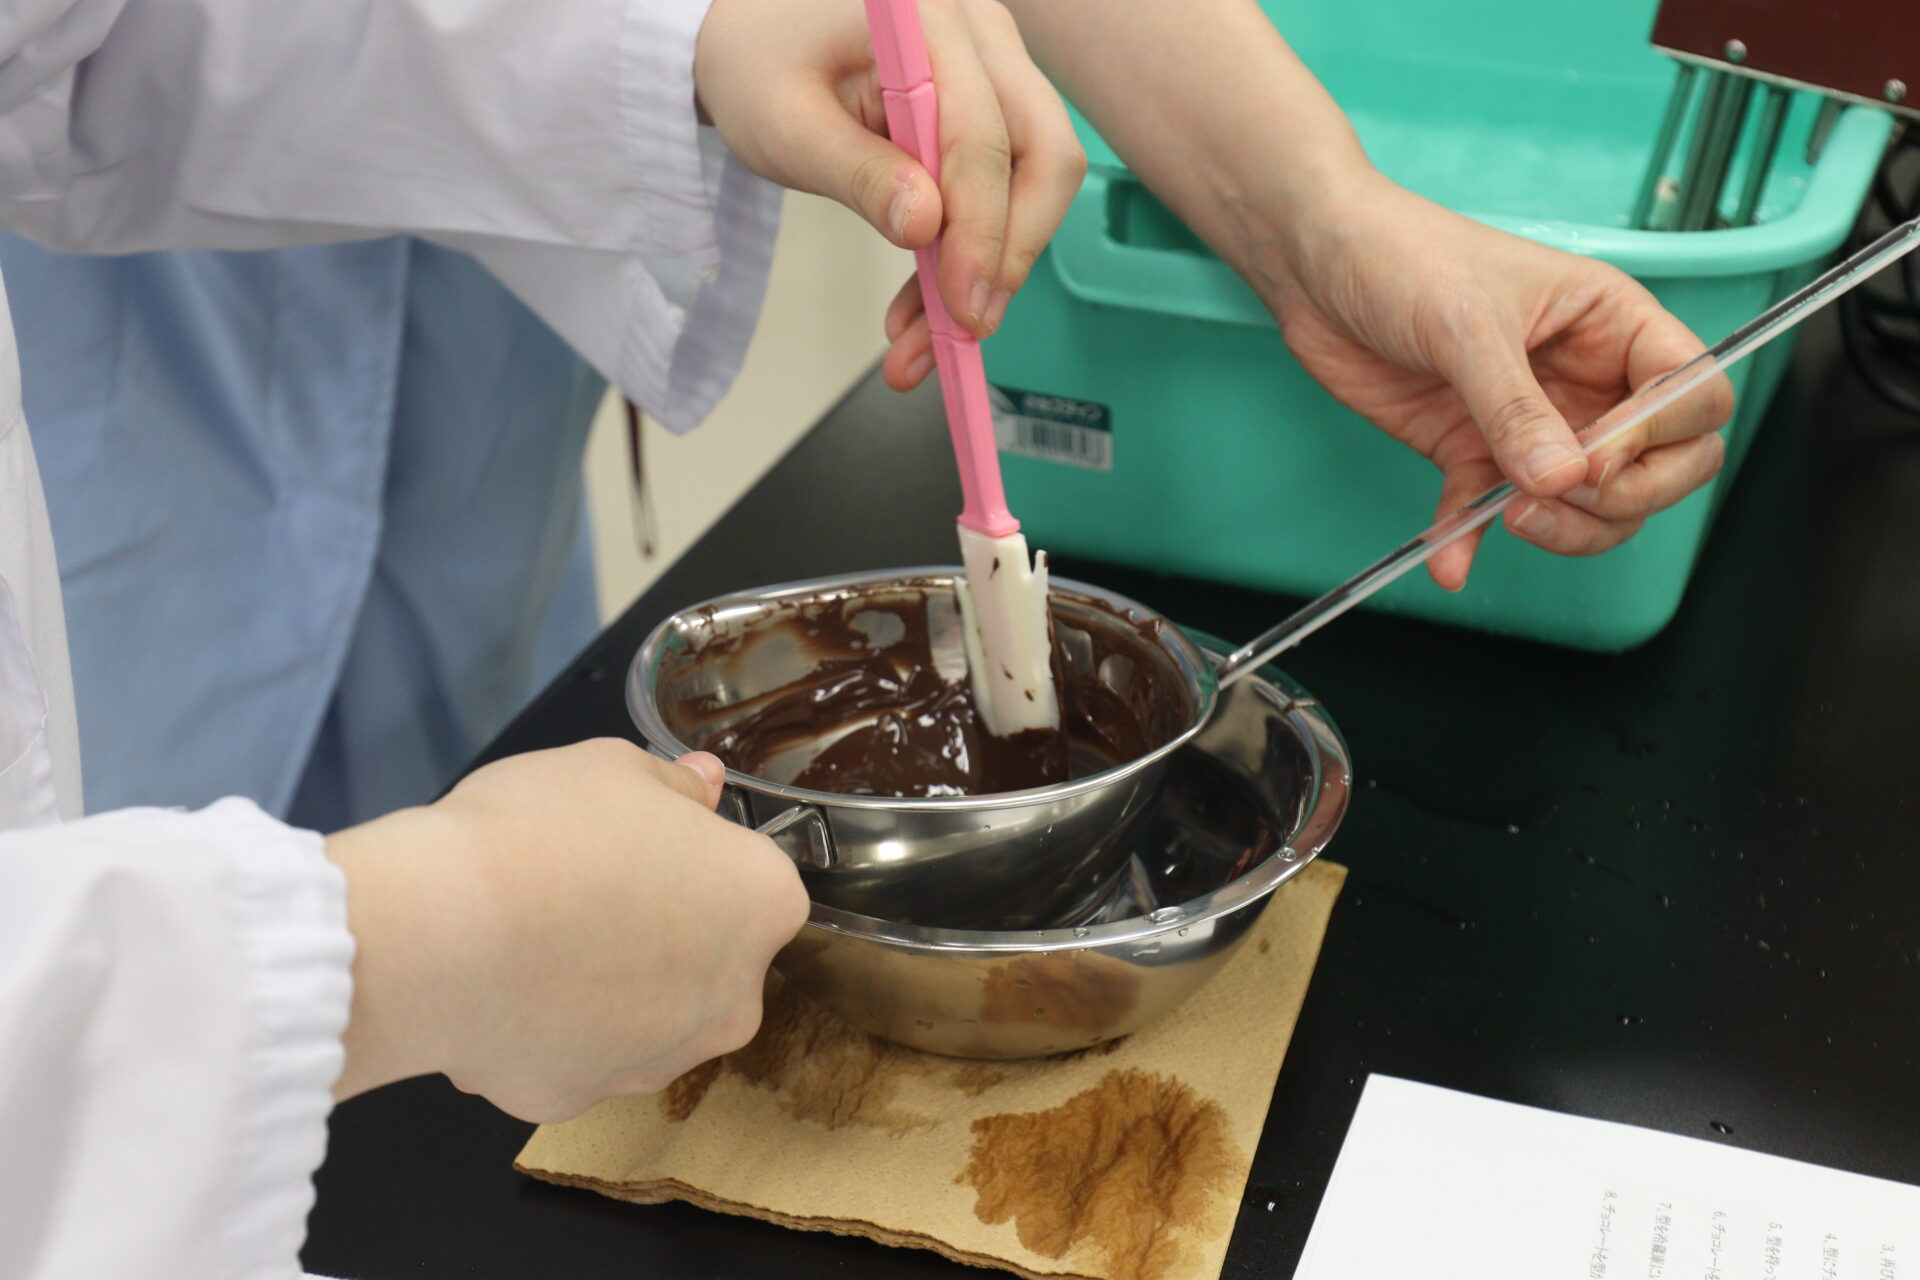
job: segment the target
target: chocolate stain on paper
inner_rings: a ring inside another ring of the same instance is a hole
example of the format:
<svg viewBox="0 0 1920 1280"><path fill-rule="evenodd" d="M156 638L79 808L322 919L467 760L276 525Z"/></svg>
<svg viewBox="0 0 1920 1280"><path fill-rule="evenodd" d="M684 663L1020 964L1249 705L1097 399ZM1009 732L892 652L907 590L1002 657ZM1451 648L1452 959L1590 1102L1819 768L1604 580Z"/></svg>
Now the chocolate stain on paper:
<svg viewBox="0 0 1920 1280"><path fill-rule="evenodd" d="M659 1096L662 1113L668 1120L683 1121L691 1116L723 1074L772 1093L781 1109L795 1119L832 1130L854 1125L901 1132L933 1122L897 1101L899 1083L908 1076L924 1075L929 1068L921 1055L863 1032L809 1001L776 975L769 980L761 1031L749 1045L680 1077Z"/></svg>
<svg viewBox="0 0 1920 1280"><path fill-rule="evenodd" d="M719 1077L723 1066L722 1060L716 1059L698 1065L675 1080L659 1095L661 1111L667 1120L678 1122L687 1120L704 1100L708 1092Z"/></svg>
<svg viewBox="0 0 1920 1280"><path fill-rule="evenodd" d="M1007 1070L981 1063L973 1063L959 1068L953 1073L952 1082L966 1097L978 1097L1005 1081L1008 1076Z"/></svg>
<svg viewBox="0 0 1920 1280"><path fill-rule="evenodd" d="M1171 1280L1191 1270L1196 1246L1229 1226L1234 1180L1246 1163L1231 1139L1225 1110L1175 1078L1130 1069L1109 1071L1099 1084L1046 1111L990 1116L973 1122L975 1141L968 1164L954 1181L976 1188L975 1215L990 1226L1012 1221L1021 1244L1040 1257L1094 1259L1112 1280Z"/></svg>

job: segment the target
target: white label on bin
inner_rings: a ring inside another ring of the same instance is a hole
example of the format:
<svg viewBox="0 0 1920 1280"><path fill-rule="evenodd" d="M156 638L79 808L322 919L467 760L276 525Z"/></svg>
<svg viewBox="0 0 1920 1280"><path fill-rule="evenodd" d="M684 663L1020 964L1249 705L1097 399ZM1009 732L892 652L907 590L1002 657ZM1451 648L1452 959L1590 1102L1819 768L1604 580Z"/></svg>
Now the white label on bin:
<svg viewBox="0 0 1920 1280"><path fill-rule="evenodd" d="M1111 413L1107 406L1098 403L998 386L990 387L998 448L1005 453L1105 472L1113 470Z"/></svg>

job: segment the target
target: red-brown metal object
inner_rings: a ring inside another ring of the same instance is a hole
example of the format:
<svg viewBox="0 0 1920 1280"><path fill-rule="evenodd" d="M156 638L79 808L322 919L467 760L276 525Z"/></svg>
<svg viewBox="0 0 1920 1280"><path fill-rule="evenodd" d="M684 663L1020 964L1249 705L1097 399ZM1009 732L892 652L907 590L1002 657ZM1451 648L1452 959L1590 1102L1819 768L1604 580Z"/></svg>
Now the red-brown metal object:
<svg viewBox="0 0 1920 1280"><path fill-rule="evenodd" d="M1663 0L1651 43L1674 56L1798 87L1809 88L1920 115L1920 4L1913 0Z"/></svg>

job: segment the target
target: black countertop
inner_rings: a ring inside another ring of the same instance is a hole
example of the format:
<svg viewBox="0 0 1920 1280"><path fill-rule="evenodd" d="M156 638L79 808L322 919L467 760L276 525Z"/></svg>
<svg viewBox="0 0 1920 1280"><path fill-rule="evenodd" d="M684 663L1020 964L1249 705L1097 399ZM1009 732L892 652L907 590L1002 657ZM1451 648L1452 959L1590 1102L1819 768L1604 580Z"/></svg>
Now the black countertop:
<svg viewBox="0 0 1920 1280"><path fill-rule="evenodd" d="M1225 1274L1271 1280L1291 1273L1367 1073L1380 1072L1920 1184L1920 843L1914 832L1920 753L1920 423L1883 409L1846 376L1829 325L1815 325L1737 483L1677 621L1650 645L1620 657L1579 654L1370 614L1352 615L1285 661L1335 715L1354 750L1360 790L1329 855L1351 867L1258 1151ZM711 1214L680 1205L637 1207L520 1178L509 1165L530 1129L433 1077L383 1089L338 1108L305 1259L319 1273L356 1277L695 1277L976 1275L932 1255ZM625 665L644 634L669 612L723 592L817 575L950 560L958 495L935 394L898 398L869 375L499 739L490 755L631 731L620 697ZM1262 594L1056 557L1056 572L1102 583L1218 636L1250 637L1289 605Z"/></svg>

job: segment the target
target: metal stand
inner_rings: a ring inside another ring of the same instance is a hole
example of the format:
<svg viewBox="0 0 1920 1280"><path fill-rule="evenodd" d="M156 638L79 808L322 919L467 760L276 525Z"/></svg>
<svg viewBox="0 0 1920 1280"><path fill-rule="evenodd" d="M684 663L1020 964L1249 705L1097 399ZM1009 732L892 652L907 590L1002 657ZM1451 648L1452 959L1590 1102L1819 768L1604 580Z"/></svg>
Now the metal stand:
<svg viewBox="0 0 1920 1280"><path fill-rule="evenodd" d="M1790 100L1789 91L1777 86L1768 86L1760 112L1757 135L1748 157L1748 166L1740 198L1731 225L1744 226L1753 223L1766 181L1773 167Z"/></svg>
<svg viewBox="0 0 1920 1280"><path fill-rule="evenodd" d="M1719 218L1729 176L1746 132L1756 81L1745 76L1684 63L1679 68L1630 217L1632 228L1680 231L1707 230L1721 224ZM1757 116L1757 125L1736 207L1727 225L1742 226L1753 223L1776 154L1790 101L1789 90L1768 85ZM1677 181L1668 177L1668 169L1683 132L1686 138L1685 154ZM1690 110L1693 117L1690 127L1685 126Z"/></svg>

